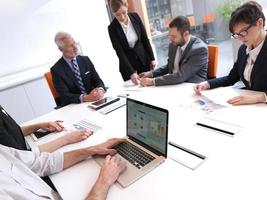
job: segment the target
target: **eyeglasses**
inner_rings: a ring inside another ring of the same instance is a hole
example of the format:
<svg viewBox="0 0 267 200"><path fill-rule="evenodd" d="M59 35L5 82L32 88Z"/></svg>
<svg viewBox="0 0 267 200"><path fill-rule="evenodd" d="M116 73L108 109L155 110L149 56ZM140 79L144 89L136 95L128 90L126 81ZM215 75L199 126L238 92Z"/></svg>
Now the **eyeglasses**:
<svg viewBox="0 0 267 200"><path fill-rule="evenodd" d="M240 37L244 37L248 35L248 30L253 26L255 26L255 24L252 24L250 25L245 29L238 33L233 33L232 36L233 38L238 39Z"/></svg>
<svg viewBox="0 0 267 200"><path fill-rule="evenodd" d="M79 44L80 43L75 42L71 44L70 44L66 46L66 45L63 47L67 48L71 48L76 47L77 48Z"/></svg>

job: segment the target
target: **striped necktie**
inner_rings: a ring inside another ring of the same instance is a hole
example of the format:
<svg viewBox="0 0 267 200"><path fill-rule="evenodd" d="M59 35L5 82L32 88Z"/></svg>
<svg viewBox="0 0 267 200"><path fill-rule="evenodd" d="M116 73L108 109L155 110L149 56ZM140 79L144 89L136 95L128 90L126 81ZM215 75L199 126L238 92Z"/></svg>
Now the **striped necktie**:
<svg viewBox="0 0 267 200"><path fill-rule="evenodd" d="M76 78L80 89L83 94L86 94L86 90L85 88L81 77L79 68L76 60L74 59L71 60L72 69Z"/></svg>

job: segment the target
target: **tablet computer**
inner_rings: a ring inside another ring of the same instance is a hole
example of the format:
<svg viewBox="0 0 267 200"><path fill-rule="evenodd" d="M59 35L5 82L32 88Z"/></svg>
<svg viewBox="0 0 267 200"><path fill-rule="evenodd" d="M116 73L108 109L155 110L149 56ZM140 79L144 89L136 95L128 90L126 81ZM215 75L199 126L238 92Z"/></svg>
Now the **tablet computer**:
<svg viewBox="0 0 267 200"><path fill-rule="evenodd" d="M115 102L120 100L120 98L106 97L104 98L94 102L90 103L89 106L90 107L96 110L100 109Z"/></svg>

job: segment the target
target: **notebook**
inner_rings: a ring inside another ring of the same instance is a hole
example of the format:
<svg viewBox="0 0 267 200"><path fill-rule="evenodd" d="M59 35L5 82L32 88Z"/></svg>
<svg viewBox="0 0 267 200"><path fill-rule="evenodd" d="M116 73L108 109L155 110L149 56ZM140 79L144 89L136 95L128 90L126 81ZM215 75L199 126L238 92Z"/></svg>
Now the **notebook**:
<svg viewBox="0 0 267 200"><path fill-rule="evenodd" d="M158 166L163 163L167 156L168 127L168 110L161 108L142 102L128 98L127 97L126 103L127 109L126 116L127 137L127 141L118 145L114 147L118 152L115 156L119 157L126 162L126 170L122 172L117 181L125 188ZM101 165L104 161L104 156L95 156L95 161Z"/></svg>

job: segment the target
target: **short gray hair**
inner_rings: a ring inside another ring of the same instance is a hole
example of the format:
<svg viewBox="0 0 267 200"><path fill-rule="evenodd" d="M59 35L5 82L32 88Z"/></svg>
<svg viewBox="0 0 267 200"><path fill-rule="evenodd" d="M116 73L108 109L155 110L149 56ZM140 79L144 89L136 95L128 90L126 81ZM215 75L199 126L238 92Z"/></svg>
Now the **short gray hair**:
<svg viewBox="0 0 267 200"><path fill-rule="evenodd" d="M61 32L63 31L59 32L55 35L55 36L54 40L56 44L60 49L60 47L62 48L64 47L64 43L63 40L67 38L73 38L72 35L66 32Z"/></svg>

